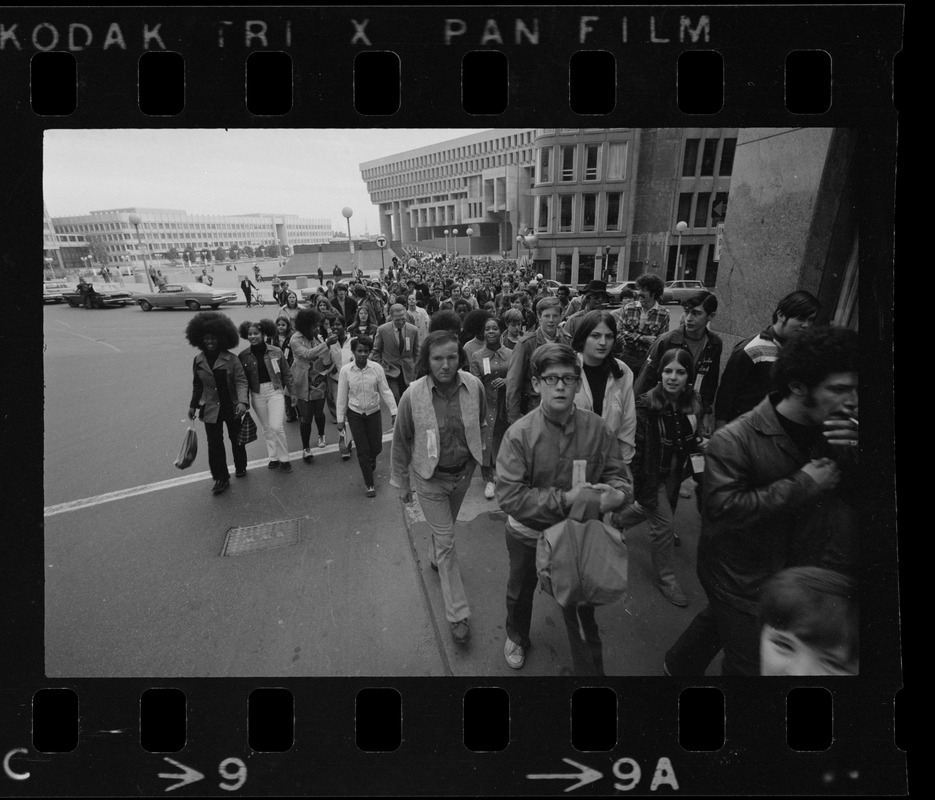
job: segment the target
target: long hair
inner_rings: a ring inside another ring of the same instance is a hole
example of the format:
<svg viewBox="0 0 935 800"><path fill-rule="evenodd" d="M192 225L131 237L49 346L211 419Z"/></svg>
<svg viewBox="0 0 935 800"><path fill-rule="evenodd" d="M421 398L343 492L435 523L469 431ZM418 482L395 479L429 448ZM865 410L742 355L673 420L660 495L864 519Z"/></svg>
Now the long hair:
<svg viewBox="0 0 935 800"><path fill-rule="evenodd" d="M279 335L278 324L281 320L286 322L286 329L285 336L287 340L291 336L294 331L292 320L287 316L278 316L275 322L277 326L276 334L277 340Z"/></svg>
<svg viewBox="0 0 935 800"><path fill-rule="evenodd" d="M676 405L677 410L682 413L699 415L701 411L701 403L693 387L694 379L694 366L690 352L682 348L671 348L665 352L661 358L659 367L660 381L649 393L649 397L652 408L657 411L662 411L668 403L668 396L664 389L661 377L662 372L667 365L674 360L687 371L687 378L685 387L678 399Z"/></svg>
<svg viewBox="0 0 935 800"><path fill-rule="evenodd" d="M615 341L617 334L616 320L608 310L595 310L587 312L576 329L571 344L572 348L579 353L583 353L584 346L589 336L598 325L603 323L607 326ZM624 374L614 355L612 349L605 358L605 363L609 363L609 367L614 379L618 379Z"/></svg>
<svg viewBox="0 0 935 800"><path fill-rule="evenodd" d="M436 346L450 342L454 343L458 346L459 360L463 363L465 359L459 342L458 333L454 331L446 329L441 329L430 332L420 347L418 359L416 367L417 377L423 377L431 373L430 364L431 349Z"/></svg>
<svg viewBox="0 0 935 800"><path fill-rule="evenodd" d="M297 331L311 342L318 334L322 321L322 316L318 310L314 308L307 308L300 310L296 316L294 324Z"/></svg>
<svg viewBox="0 0 935 800"><path fill-rule="evenodd" d="M203 311L195 314L186 326L185 335L189 344L201 350L204 348L203 339L206 334L212 334L216 336L220 350L229 350L237 346L239 342L238 332L232 320L225 314L215 311Z"/></svg>

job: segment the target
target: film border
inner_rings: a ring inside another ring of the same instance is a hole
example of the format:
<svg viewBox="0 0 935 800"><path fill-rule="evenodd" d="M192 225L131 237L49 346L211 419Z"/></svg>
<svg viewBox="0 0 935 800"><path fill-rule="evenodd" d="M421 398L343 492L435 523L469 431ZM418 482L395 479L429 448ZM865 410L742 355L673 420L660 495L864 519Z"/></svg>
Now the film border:
<svg viewBox="0 0 935 800"><path fill-rule="evenodd" d="M648 678L607 678L618 697L620 739L612 754L578 754L606 777L584 791L612 793L612 763L629 756L650 773L660 756L672 757L682 793L904 793L906 756L893 746L892 700L902 685L895 524L892 394L892 279L897 115L892 104L892 63L902 44L900 6L706 8L711 27L694 42L679 20L701 16L700 8L382 7L357 8L83 8L7 8L0 38L0 95L2 99L4 215L10 231L32 231L41 213L42 132L51 128L122 127L462 127L479 123L460 108L459 61L468 50L501 49L510 59L508 109L482 122L489 127L549 124L581 125L567 102L567 59L580 48L614 51L618 66L618 107L594 124L658 125L833 126L857 129L862 170L860 319L868 365L880 379L866 386L865 405L879 422L867 430L865 448L877 467L866 475L866 496L876 499L862 528L869 564L884 566L863 573L865 631L872 631L876 647L865 650L861 677L848 682L808 680L833 690L837 741L825 754L788 752L778 720L790 682L751 683L711 679L726 695L729 741L717 754L682 752L675 724L680 683ZM250 794L483 794L559 792L565 784L527 781L530 772L562 771L562 757L576 758L567 737L568 700L579 679L532 679L504 683L511 696L511 745L503 754L473 754L463 748L458 724L463 693L475 683L458 679L172 680L45 680L43 670L42 461L6 458L2 476L12 544L4 582L3 661L0 714L6 732L3 753L20 746L34 779L12 784L0 775L1 792L15 796L163 794L166 783L155 778L161 758L139 748L137 704L140 691L155 685L180 687L190 698L188 745L176 759L212 777L183 790L203 794L224 793L214 777L223 758L243 758L250 766ZM92 29L95 44L73 51L79 70L78 109L67 118L38 118L29 107L29 60L58 34L55 50L68 50L68 25L78 22ZM244 109L243 66L246 55L261 45L249 21L265 23L267 49L287 51L294 61L293 111L283 117L255 118ZM826 49L834 60L834 107L806 121L785 111L782 100L782 58L791 49ZM186 108L175 118L147 118L136 108L137 59L158 40L186 58ZM82 736L77 752L38 756L30 745L30 699L37 688L73 687L81 696ZM246 694L259 685L291 687L296 699L296 746L288 754L253 754L246 745ZM361 754L353 743L353 699L359 688L393 685L403 694L404 744L395 754ZM402 59L402 108L390 118L361 118L352 107L353 56L365 47L392 50ZM717 49L725 57L725 107L719 114L687 117L676 109L674 73L677 54L689 48ZM17 420L30 418L28 402L8 384L4 386L4 439L21 452L41 452L42 426L17 427ZM4 237L3 260L6 267L41 262L39 237ZM13 330L40 330L42 309L23 303L15 308ZM28 271L22 271L8 282L18 298L33 292ZM31 336L32 385L42 385L37 339ZM517 19L530 31L533 16L538 20L536 44L518 32ZM465 33L446 37L450 19L464 20ZM579 40L582 16L594 17L584 45ZM356 35L364 18L367 43ZM502 42L490 38L492 18ZM17 24L19 48L8 33ZM646 777L633 791L649 791Z"/></svg>

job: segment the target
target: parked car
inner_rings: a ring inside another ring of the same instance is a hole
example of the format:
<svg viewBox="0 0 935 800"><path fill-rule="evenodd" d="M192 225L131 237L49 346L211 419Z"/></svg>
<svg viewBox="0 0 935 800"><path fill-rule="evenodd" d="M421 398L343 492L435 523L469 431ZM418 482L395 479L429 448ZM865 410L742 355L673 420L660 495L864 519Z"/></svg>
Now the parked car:
<svg viewBox="0 0 935 800"><path fill-rule="evenodd" d="M186 307L194 311L206 306L216 309L222 304L234 301L237 297L237 293L230 289L213 288L199 283L187 284L176 284L168 283L159 287L156 292L133 292L133 299L145 312L157 308Z"/></svg>
<svg viewBox="0 0 935 800"><path fill-rule="evenodd" d="M695 280L674 280L666 283L666 292L671 298L661 300L662 303L680 303L684 300L700 291L706 290L705 286L701 281Z"/></svg>
<svg viewBox="0 0 935 800"><path fill-rule="evenodd" d="M111 307L122 307L133 302L132 294L119 286L105 283L86 284L87 288L84 292L78 289L62 294L63 299L73 308L85 307L97 309Z"/></svg>
<svg viewBox="0 0 935 800"><path fill-rule="evenodd" d="M64 302L64 294L69 292L69 286L65 281L57 280L51 280L49 281L43 281L43 299L44 303L59 303Z"/></svg>

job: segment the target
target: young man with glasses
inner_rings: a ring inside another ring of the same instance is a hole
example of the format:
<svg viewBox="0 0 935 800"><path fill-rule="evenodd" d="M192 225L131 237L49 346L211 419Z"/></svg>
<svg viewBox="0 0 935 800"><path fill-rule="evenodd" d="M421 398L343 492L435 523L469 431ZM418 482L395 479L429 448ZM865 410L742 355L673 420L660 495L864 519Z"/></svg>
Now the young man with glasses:
<svg viewBox="0 0 935 800"><path fill-rule="evenodd" d="M506 431L497 458L496 497L502 510L508 514L505 533L510 565L506 596L507 614L504 656L511 669L522 668L529 639L534 594L538 579L536 568L536 543L542 531L567 518L573 503L584 485L601 491L600 513L618 510L633 498L632 478L615 435L597 414L575 408L574 400L582 370L575 351L566 344L547 343L536 349L531 358L532 385L541 402ZM565 614L575 670L578 674L603 674L600 644L592 606L569 607ZM579 627L585 631L585 640L581 638Z"/></svg>

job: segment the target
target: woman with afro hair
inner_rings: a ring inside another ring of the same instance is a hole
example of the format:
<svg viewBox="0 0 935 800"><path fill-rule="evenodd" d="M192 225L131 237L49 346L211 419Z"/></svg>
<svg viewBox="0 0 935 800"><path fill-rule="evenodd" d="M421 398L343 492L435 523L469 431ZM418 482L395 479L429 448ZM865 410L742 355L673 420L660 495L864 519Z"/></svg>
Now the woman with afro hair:
<svg viewBox="0 0 935 800"><path fill-rule="evenodd" d="M298 408L304 461L312 464L313 456L310 441L313 418L317 425L319 436L319 446L324 447L325 407L328 375L332 365L324 358L328 352L328 346L321 337L322 316L315 308L300 309L295 320L295 331L289 343L293 356L292 372L293 382L293 394Z"/></svg>
<svg viewBox="0 0 935 800"><path fill-rule="evenodd" d="M248 409L248 381L241 362L230 350L239 344L238 331L229 317L220 312L206 311L195 314L186 327L185 335L189 343L200 351L193 360L193 387L188 414L189 420L194 419L197 410L204 423L208 447L209 465L214 482L212 492L218 495L231 486L223 437L223 426L226 425L233 452L236 477L246 476L247 459L245 447L236 443L239 429L238 418Z"/></svg>

